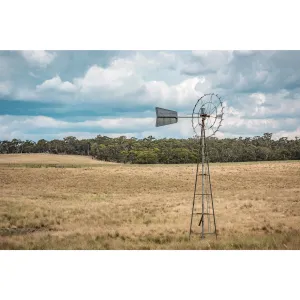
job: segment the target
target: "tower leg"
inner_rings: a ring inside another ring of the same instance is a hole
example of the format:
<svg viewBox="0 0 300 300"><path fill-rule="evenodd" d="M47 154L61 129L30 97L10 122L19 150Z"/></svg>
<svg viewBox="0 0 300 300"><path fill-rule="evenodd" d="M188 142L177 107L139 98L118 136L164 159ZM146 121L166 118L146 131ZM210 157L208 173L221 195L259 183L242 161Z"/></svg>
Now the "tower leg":
<svg viewBox="0 0 300 300"><path fill-rule="evenodd" d="M206 234L215 234L217 239L216 226L216 222L213 201L212 188L210 176L209 162L206 144L205 138L204 117L202 120L201 136L199 142L199 151L197 159L197 166L195 182L191 218L190 225L189 240L192 233L199 232L201 239L205 238ZM198 178L201 174L202 180L200 189ZM193 218L197 216L197 224L193 225ZM200 167L200 159L201 161L202 172L199 175ZM193 230L196 225L200 229ZM201 193L196 190L201 189ZM211 228L214 227L214 230Z"/></svg>
<svg viewBox="0 0 300 300"><path fill-rule="evenodd" d="M211 197L212 210L214 222L214 226L216 238L217 238L217 232L216 221L214 208L213 197L212 190L211 179L209 175L209 186ZM207 148L205 144L206 161L207 165L208 174L210 174L209 161L208 153L207 152Z"/></svg>
<svg viewBox="0 0 300 300"><path fill-rule="evenodd" d="M204 164L205 156L204 145L205 141L204 126L204 118L202 118L201 136L202 146L202 233L201 237L203 240L204 236L204 200L205 196L204 187Z"/></svg>
<svg viewBox="0 0 300 300"><path fill-rule="evenodd" d="M195 201L197 188L197 183L199 167L199 160L200 152L200 148L199 146L199 151L197 159L197 165L195 181L194 192L193 202L192 206L192 210L190 224L189 238L189 240L192 232L192 226L194 214Z"/></svg>

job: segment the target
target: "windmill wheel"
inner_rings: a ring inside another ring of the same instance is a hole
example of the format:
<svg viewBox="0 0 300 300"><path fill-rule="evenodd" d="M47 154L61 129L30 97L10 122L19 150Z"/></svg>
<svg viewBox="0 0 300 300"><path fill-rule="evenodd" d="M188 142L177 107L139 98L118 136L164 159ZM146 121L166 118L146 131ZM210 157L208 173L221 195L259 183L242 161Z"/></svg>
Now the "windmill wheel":
<svg viewBox="0 0 300 300"><path fill-rule="evenodd" d="M201 136L202 127L204 127L205 133L205 137L211 137L217 132L220 127L223 120L224 108L223 104L220 97L216 94L212 93L210 94L206 94L199 98L194 107L192 117L192 123L193 129L197 137ZM202 122L203 119L203 124Z"/></svg>

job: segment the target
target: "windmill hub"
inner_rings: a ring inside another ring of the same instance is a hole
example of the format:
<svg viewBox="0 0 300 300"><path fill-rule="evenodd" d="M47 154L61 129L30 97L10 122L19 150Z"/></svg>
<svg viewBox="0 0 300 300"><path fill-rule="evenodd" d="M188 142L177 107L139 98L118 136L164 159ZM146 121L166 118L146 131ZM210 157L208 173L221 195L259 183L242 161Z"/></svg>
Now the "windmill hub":
<svg viewBox="0 0 300 300"><path fill-rule="evenodd" d="M197 100L191 116L178 116L177 111L174 111L156 107L156 127L177 123L179 118L192 118L192 126L196 135L199 140L199 150L197 158L197 166L192 207L189 236L190 237L192 233L200 233L202 240L206 235L213 234L217 235L216 223L214 207L211 181L209 165L208 151L205 139L214 135L219 129L223 120L224 109L222 99L216 94L212 93L210 94L206 94ZM194 229L195 225L200 228L200 231ZM193 222L195 218L198 218L197 222ZM201 181L197 179L201 176ZM201 165L201 174L200 171L200 163Z"/></svg>
<svg viewBox="0 0 300 300"><path fill-rule="evenodd" d="M200 116L203 117L207 117L208 116L205 111L205 107L204 109L202 106Z"/></svg>
<svg viewBox="0 0 300 300"><path fill-rule="evenodd" d="M211 116L205 113L202 114L200 114L200 118L201 117L205 119L210 117Z"/></svg>

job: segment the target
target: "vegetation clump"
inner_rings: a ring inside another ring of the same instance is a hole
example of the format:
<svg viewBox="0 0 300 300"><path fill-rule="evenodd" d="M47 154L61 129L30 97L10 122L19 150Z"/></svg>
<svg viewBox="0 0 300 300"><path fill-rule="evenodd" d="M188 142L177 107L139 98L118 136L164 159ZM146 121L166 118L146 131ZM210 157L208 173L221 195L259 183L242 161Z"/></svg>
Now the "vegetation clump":
<svg viewBox="0 0 300 300"><path fill-rule="evenodd" d="M70 136L60 140L47 141L43 139L36 142L27 140L23 141L16 139L9 141L0 141L0 153L4 154L17 153L42 153L61 154L90 155L94 158L103 161L123 163L144 164L185 164L196 163L199 149L199 140L194 138L184 139L156 139L152 136L143 139L129 138L122 136L114 138L99 135L93 139L84 139L80 140L75 137ZM211 162L235 162L258 161L293 160L300 160L300 140L297 138L288 140L285 136L277 140L272 139L272 133L266 133L261 136L256 136L252 138L232 138L220 139L213 137L207 139L207 148L209 152L209 157Z"/></svg>

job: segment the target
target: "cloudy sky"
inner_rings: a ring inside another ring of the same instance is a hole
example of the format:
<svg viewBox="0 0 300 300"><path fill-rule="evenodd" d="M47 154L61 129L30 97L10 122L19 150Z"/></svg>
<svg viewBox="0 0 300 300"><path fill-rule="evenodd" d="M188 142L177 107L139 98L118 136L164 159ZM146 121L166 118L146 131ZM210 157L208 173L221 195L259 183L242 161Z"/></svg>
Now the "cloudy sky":
<svg viewBox="0 0 300 300"><path fill-rule="evenodd" d="M225 106L224 125L219 133L218 137L260 136L265 132L272 132L275 138L286 136L292 138L300 135L300 51L0 51L0 140L15 138L37 140L43 138L48 140L72 135L81 138L94 137L99 134L113 137L122 135L140 137L152 135L157 138L172 137L189 138L193 134L190 120L180 120L178 124L155 128L155 106L176 110L183 114L190 114L197 99L205 93L218 93L223 99Z"/></svg>

